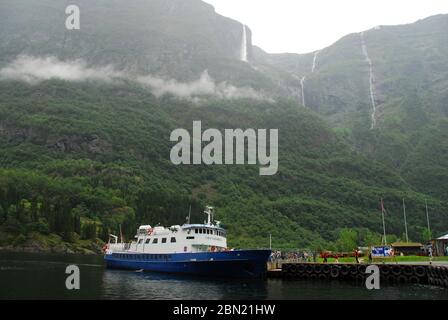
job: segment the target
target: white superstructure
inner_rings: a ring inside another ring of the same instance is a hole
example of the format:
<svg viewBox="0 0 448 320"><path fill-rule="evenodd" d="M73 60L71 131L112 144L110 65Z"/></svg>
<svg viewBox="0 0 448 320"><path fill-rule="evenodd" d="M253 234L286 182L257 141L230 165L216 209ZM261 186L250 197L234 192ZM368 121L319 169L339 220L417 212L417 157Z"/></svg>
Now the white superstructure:
<svg viewBox="0 0 448 320"><path fill-rule="evenodd" d="M109 243L106 252L108 254L123 252L132 253L166 254L171 253L202 252L225 251L227 247L226 231L220 227L218 222L213 222L213 207L206 207L205 213L209 219L203 224L194 224L174 225L170 227L163 227L159 226L153 227L150 225L143 225L139 227L135 236L136 240L130 243L117 243L117 237L112 235L116 243Z"/></svg>

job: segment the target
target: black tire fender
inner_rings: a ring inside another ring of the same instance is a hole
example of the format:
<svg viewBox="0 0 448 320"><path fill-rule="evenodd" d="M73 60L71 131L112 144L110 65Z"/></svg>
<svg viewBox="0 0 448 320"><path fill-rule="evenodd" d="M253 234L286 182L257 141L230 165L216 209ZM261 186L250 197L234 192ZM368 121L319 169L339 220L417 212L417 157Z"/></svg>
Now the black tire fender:
<svg viewBox="0 0 448 320"><path fill-rule="evenodd" d="M333 278L338 278L340 274L340 270L339 266L333 266L331 267L330 276Z"/></svg>

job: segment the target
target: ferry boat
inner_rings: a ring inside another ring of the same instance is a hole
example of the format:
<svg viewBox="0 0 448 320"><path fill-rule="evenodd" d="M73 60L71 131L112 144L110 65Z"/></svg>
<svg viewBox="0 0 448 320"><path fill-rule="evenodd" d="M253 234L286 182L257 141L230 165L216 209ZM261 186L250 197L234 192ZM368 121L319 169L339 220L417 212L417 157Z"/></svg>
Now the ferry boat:
<svg viewBox="0 0 448 320"><path fill-rule="evenodd" d="M267 262L272 251L267 249L251 250L235 250L227 248L226 230L220 226L220 222L213 219L214 207L206 207L204 212L208 217L204 224L193 224L175 225L168 227L143 225L138 228L134 241L130 243L118 243L118 237L112 234L109 241L104 248L106 264L108 268L184 274L219 277L248 278L255 278L262 277L266 274Z"/></svg>

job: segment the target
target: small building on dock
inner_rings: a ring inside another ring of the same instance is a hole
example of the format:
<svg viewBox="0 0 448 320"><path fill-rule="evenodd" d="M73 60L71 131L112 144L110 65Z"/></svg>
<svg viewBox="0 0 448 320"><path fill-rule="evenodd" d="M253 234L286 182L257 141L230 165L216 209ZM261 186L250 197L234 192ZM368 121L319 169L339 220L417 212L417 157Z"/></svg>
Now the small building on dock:
<svg viewBox="0 0 448 320"><path fill-rule="evenodd" d="M395 256L396 255L423 255L424 253L424 248L423 244L419 243L407 242L396 242L391 244L392 249L393 248Z"/></svg>
<svg viewBox="0 0 448 320"><path fill-rule="evenodd" d="M438 238L431 240L432 245L434 250L434 255L437 256L447 256L448 254L448 234L446 234Z"/></svg>

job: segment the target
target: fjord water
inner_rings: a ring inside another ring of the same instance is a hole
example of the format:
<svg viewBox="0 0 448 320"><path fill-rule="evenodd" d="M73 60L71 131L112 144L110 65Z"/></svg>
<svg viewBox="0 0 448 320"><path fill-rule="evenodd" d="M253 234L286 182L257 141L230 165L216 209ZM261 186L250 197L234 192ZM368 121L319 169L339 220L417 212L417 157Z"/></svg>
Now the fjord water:
<svg viewBox="0 0 448 320"><path fill-rule="evenodd" d="M203 278L105 269L101 256L89 256L11 253L0 253L0 299L185 299L196 299L200 300L209 299L217 300L232 299L242 300L247 299L428 299L448 299L448 290L424 285L382 286L381 290L369 291L361 284L337 282L302 281L286 281L278 279L254 280L241 280L211 279ZM65 286L66 277L65 268L71 264L76 264L80 270L80 290L67 290Z"/></svg>

